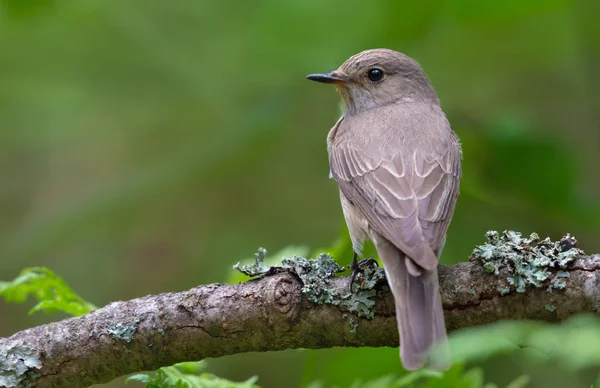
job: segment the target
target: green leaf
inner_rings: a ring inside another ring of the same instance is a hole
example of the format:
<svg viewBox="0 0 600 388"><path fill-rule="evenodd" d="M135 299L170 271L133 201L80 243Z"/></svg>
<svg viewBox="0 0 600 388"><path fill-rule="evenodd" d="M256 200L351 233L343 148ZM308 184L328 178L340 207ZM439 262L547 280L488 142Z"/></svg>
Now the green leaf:
<svg viewBox="0 0 600 388"><path fill-rule="evenodd" d="M153 377L147 374L139 374L129 377L125 382L136 381L145 384L147 388L244 388L259 388L255 383L258 379L256 376L239 383L220 378L212 374L203 372L205 368L205 363L201 361L199 362L187 362L181 363L168 367L164 367L157 370Z"/></svg>
<svg viewBox="0 0 600 388"><path fill-rule="evenodd" d="M15 303L24 303L30 295L36 298L38 302L29 312L29 315L39 311L50 313L61 311L74 316L82 315L98 308L77 295L63 280L52 271L43 267L31 267L23 270L18 277L9 282L0 282L0 296L4 297L5 301Z"/></svg>
<svg viewBox="0 0 600 388"><path fill-rule="evenodd" d="M430 371L426 369L421 369L410 373L397 380L394 386L397 387L412 387L418 381L424 378L440 378L445 375L443 373Z"/></svg>
<svg viewBox="0 0 600 388"><path fill-rule="evenodd" d="M373 380L365 382L355 382L351 388L378 388L382 387L391 388L454 388L493 388L491 384L485 385L483 372L482 369L476 368L465 371L463 364L455 364L448 371L442 372L436 372L425 369L418 370L407 374L399 378L392 376L386 376ZM520 378L516 380L515 387L523 388L523 385L517 385L524 380Z"/></svg>
<svg viewBox="0 0 600 388"><path fill-rule="evenodd" d="M153 379L148 375L146 374L138 374L131 376L126 379L127 382L132 381L138 381L142 383L147 384L151 383Z"/></svg>
<svg viewBox="0 0 600 388"><path fill-rule="evenodd" d="M507 385L506 388L524 388L529 384L530 380L531 380L529 376L523 375L524 376L520 376Z"/></svg>
<svg viewBox="0 0 600 388"><path fill-rule="evenodd" d="M572 317L560 324L550 324L539 322L517 321L504 321L481 327L464 329L452 333L449 338L454 362L480 362L494 356L509 354L514 354L536 362L554 362L570 371L577 371L600 366L600 318L589 314L583 314ZM512 383L520 387L528 381L526 376Z"/></svg>

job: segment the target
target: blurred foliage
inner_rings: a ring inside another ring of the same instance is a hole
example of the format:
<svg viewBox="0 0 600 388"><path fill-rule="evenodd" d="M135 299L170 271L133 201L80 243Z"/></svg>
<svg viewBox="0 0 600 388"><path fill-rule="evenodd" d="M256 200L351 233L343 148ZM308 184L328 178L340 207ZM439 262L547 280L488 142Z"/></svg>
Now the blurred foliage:
<svg viewBox="0 0 600 388"><path fill-rule="evenodd" d="M39 311L50 313L61 311L74 316L82 315L96 309L94 305L86 301L75 293L65 282L65 281L49 269L41 267L34 268L27 268L21 271L20 275L13 280L9 282L0 281L0 294L7 302L22 303L26 301L29 296L33 296L38 302L34 307L29 310L29 315Z"/></svg>
<svg viewBox="0 0 600 388"><path fill-rule="evenodd" d="M495 384L484 384L482 369L474 369L464 372L462 366L457 366L444 373L421 370L410 373L403 377L386 376L367 382L358 381L352 384L350 388L446 388L496 388ZM138 374L127 378L127 382L136 381L146 384L146 388L258 388L256 377L251 378L242 383L236 383L219 378L211 374L202 372L206 367L205 362L187 362L168 367L161 368L152 375L146 374ZM529 380L525 375L508 384L506 388L524 388ZM306 388L326 388L323 384L317 381L310 384Z"/></svg>
<svg viewBox="0 0 600 388"><path fill-rule="evenodd" d="M186 362L167 367L160 368L153 376L146 374L139 374L129 377L126 381L137 381L146 384L146 388L243 388L259 388L254 384L259 378L253 377L241 383L236 383L223 379L217 377L209 373L202 372L206 365L202 362Z"/></svg>
<svg viewBox="0 0 600 388"><path fill-rule="evenodd" d="M600 368L600 319L595 316L586 314L572 317L560 325L554 325L538 322L517 322L511 321L501 322L477 328L463 329L451 334L450 340L453 358L455 362L479 362L500 354L508 354L525 348L524 355L530 360L537 363L543 363L554 362L570 371L583 370L593 367Z"/></svg>
<svg viewBox="0 0 600 388"><path fill-rule="evenodd" d="M352 254L345 230L336 187L328 177L325 135L336 119L340 102L332 89L303 80L306 74L335 68L349 56L368 47L388 47L407 53L423 64L463 145L464 162L461 194L442 259L448 265L465 259L486 230L516 229L557 239L568 232L578 237L582 249L591 253L600 251L600 181L596 167L600 164L600 85L596 70L600 67L600 1L536 0L517 1L435 0L417 2L338 0L281 2L273 0L207 2L144 0L0 0L0 178L0 279L13 279L24 267L43 266L53 268L86 298L102 303L222 281L232 275L231 266L262 245L275 251L291 244L316 248L339 242L327 251L342 264L349 264ZM402 377L396 349L330 349L239 355L209 361L211 372L237 382L257 374L263 387L306 385L318 380L326 386L346 386L391 375ZM530 376L529 387L588 387L597 375L595 370L571 372L563 365L532 363L521 347L508 355L467 362L467 372L480 367L488 380L503 388L523 375ZM42 313L27 318L19 305L0 305L0 337L48 320ZM483 350L495 343L480 337L478 345Z"/></svg>

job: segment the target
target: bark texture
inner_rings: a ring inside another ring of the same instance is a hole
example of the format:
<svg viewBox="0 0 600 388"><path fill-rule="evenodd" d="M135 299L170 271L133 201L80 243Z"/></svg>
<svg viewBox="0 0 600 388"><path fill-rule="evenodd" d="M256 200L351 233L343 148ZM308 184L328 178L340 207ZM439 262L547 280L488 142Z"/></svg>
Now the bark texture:
<svg viewBox="0 0 600 388"><path fill-rule="evenodd" d="M85 315L21 331L8 338L0 338L0 386L15 387L82 387L109 381L119 376L142 370L152 370L175 363L251 351L269 351L299 348L317 349L341 346L362 347L399 346L391 292L383 291L375 296L374 319L358 318L340 306L312 303L302 292L303 284L293 272L281 272L260 279L234 285L213 284L197 287L185 292L152 295L128 301L115 302ZM487 273L479 263L471 262L439 267L441 291L448 330L489 323L504 319L533 319L555 322L580 312L598 312L600 308L600 255L581 256L569 265L563 290L532 289L518 294L506 279L511 275L503 268L498 276ZM329 286L340 291L348 287L348 278L331 279Z"/></svg>

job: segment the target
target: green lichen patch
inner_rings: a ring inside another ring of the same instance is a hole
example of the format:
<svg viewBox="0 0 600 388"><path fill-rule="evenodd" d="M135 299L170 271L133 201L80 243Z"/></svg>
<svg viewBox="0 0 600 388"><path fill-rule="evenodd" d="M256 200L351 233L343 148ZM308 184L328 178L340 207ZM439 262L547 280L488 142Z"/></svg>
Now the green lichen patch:
<svg viewBox="0 0 600 388"><path fill-rule="evenodd" d="M255 254L255 264L241 265L239 262L233 266L234 269L250 277L262 276L267 273L271 268L263 264L267 254L267 250L261 247Z"/></svg>
<svg viewBox="0 0 600 388"><path fill-rule="evenodd" d="M116 340L120 340L125 341L128 343L134 339L136 330L137 330L135 325L130 325L122 323L117 323L107 329L107 333Z"/></svg>
<svg viewBox="0 0 600 388"><path fill-rule="evenodd" d="M383 268L379 267L376 261L372 259L365 259L358 263L359 267L359 271L357 274L354 284L358 283L359 289L364 290L372 290L377 284L385 279L385 272Z"/></svg>
<svg viewBox="0 0 600 388"><path fill-rule="evenodd" d="M370 319L374 317L373 309L375 305L374 301L370 299L377 295L377 291L373 289L374 290L362 290L354 292L351 294L347 294L341 297L339 303L340 306L343 307L349 311L356 313L360 317L364 317Z"/></svg>
<svg viewBox="0 0 600 388"><path fill-rule="evenodd" d="M356 328L357 330L358 325L352 317L350 317L348 321L350 326L350 332L355 333L356 333Z"/></svg>
<svg viewBox="0 0 600 388"><path fill-rule="evenodd" d="M334 278L336 274L345 271L328 254L320 254L315 260L296 257L282 260L283 268L291 268L298 274L304 285L302 290L309 300L320 304L327 303L342 307L358 316L370 319L374 317L373 308L376 304L371 298L376 296L377 292L374 288L378 282L385 278L384 272L374 260L364 260L359 267L359 272L356 277L357 288L351 293L349 282L348 287L341 290L331 285L330 280ZM352 325L354 332L357 326Z"/></svg>
<svg viewBox="0 0 600 388"><path fill-rule="evenodd" d="M508 288L498 287L497 289L501 296L504 296L510 293L510 289Z"/></svg>
<svg viewBox="0 0 600 388"><path fill-rule="evenodd" d="M33 379L38 375L34 373L34 368L39 369L43 366L34 349L23 343L10 343L0 349L0 387L9 387L9 388L21 386L28 380Z"/></svg>
<svg viewBox="0 0 600 388"><path fill-rule="evenodd" d="M336 274L344 271L328 254L319 254L316 259L312 259L294 256L282 259L282 267L286 269L292 269L303 282L302 292L312 301L320 304L325 303L329 303L333 304L338 298L334 289L329 286L329 280L335 277Z"/></svg>
<svg viewBox="0 0 600 388"><path fill-rule="evenodd" d="M512 288L521 293L532 287L540 288L545 287L550 291L554 289L562 289L566 287L564 279L569 276L568 272L563 271L571 261L583 253L580 249L576 248L577 240L568 234L559 241L551 241L548 237L542 240L536 233L532 233L529 238L522 237L521 233L508 230L501 234L495 231L486 232L487 243L477 246L470 257L470 261L479 261L487 272L500 276L500 268L507 268L511 274L507 279ZM499 290L501 295L506 295L506 289Z"/></svg>
<svg viewBox="0 0 600 388"><path fill-rule="evenodd" d="M165 335L165 331L160 327L159 327L154 323L152 326L153 329L157 330L157 331L160 335L164 337Z"/></svg>
<svg viewBox="0 0 600 388"><path fill-rule="evenodd" d="M360 317L373 318L374 314L373 309L375 302L371 299L377 295L375 288L376 284L384 279L385 275L383 269L378 267L377 262L373 260L365 260L360 263L360 269L356 277L354 291L350 293L350 283L348 287L341 290L332 283L337 274L345 271L329 254L321 254L315 259L293 256L282 260L281 265L270 267L265 266L262 262L268 252L261 247L256 254L256 261L254 265L237 266L233 268L249 276L263 276L270 273L274 273L284 270L293 272L299 277L303 284L302 291L310 301L320 304L330 304L342 307ZM355 331L355 326L351 325Z"/></svg>
<svg viewBox="0 0 600 388"><path fill-rule="evenodd" d="M549 304L546 304L545 307L546 310L550 312L554 312L557 308L553 305Z"/></svg>

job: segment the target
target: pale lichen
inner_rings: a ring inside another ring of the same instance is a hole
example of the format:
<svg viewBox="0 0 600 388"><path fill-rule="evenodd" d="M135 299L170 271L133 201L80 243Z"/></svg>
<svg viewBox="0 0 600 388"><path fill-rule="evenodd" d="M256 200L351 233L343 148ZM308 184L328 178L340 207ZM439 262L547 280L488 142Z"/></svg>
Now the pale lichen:
<svg viewBox="0 0 600 388"><path fill-rule="evenodd" d="M160 335L164 337L165 335L165 331L155 323L153 323L151 327L153 329L157 331Z"/></svg>
<svg viewBox="0 0 600 388"><path fill-rule="evenodd" d="M239 262L233 266L234 269L250 277L255 277L265 275L271 268L263 264L267 254L267 250L261 247L255 254L255 263L248 265L242 265Z"/></svg>
<svg viewBox="0 0 600 388"><path fill-rule="evenodd" d="M510 289L509 288L499 287L497 289L501 296L504 296L510 293Z"/></svg>
<svg viewBox="0 0 600 388"><path fill-rule="evenodd" d="M338 265L328 254L319 254L316 259L312 259L294 256L282 259L282 267L288 269L292 269L303 282L302 292L313 302L321 304L328 303L334 304L337 298L336 291L329 286L329 279L334 278L337 273L343 272L343 268Z"/></svg>
<svg viewBox="0 0 600 388"><path fill-rule="evenodd" d="M350 326L350 332L355 333L356 333L356 328L357 330L358 325L352 317L350 317L348 321Z"/></svg>
<svg viewBox="0 0 600 388"><path fill-rule="evenodd" d="M337 264L332 257L327 254L321 254L315 259L293 256L282 260L281 265L270 267L264 266L263 261L267 253L263 247L256 254L256 263L252 265L235 265L235 269L251 277L261 276L282 271L291 271L299 277L303 284L302 291L310 301L320 304L330 304L342 307L347 310L354 313L359 317L374 318L373 308L376 303L371 299L377 295L375 288L376 284L385 278L383 269L379 268L374 260L367 260L361 261L356 279L358 286L351 293L349 282L347 288L342 290L331 283L338 273L344 272L344 268ZM353 332L356 328L355 324L351 324Z"/></svg>
<svg viewBox="0 0 600 388"><path fill-rule="evenodd" d="M470 259L481 262L485 270L498 276L501 268L506 268L511 275L506 279L512 288L521 293L532 287L540 288L545 287L550 291L554 289L562 289L566 287L566 283L563 279L569 276L568 272L563 271L571 261L584 252L576 248L577 240L568 234L559 241L551 241L549 237L542 240L536 233L532 233L529 238L522 237L521 233L513 231L505 231L501 234L495 231L490 231L485 234L488 242L475 248ZM506 288L498 289L499 293L504 296L508 293Z"/></svg>
<svg viewBox="0 0 600 388"><path fill-rule="evenodd" d="M375 285L384 278L384 270L378 267L376 262L367 260L361 262L357 276L359 287L354 292L350 292L350 285L343 291L331 285L330 280L334 278L336 274L345 271L328 254L320 254L315 260L292 256L291 258L283 259L282 264L284 268L291 269L299 276L304 285L302 291L310 301L321 304L326 303L342 307L360 317L372 319L374 315L373 309L375 302L370 299L377 295Z"/></svg>
<svg viewBox="0 0 600 388"><path fill-rule="evenodd" d="M128 343L133 340L135 335L136 329L135 325L129 325L122 323L117 323L107 329L107 333L116 340L122 340Z"/></svg>
<svg viewBox="0 0 600 388"><path fill-rule="evenodd" d="M27 386L26 382L34 380L40 376L35 373L34 369L41 369L42 363L34 349L24 343L12 342L0 349L0 387L14 387Z"/></svg>

